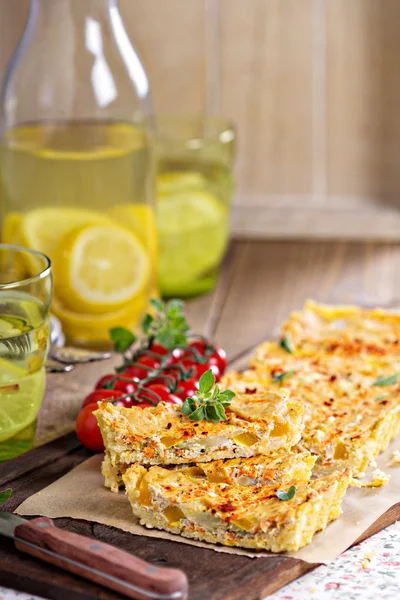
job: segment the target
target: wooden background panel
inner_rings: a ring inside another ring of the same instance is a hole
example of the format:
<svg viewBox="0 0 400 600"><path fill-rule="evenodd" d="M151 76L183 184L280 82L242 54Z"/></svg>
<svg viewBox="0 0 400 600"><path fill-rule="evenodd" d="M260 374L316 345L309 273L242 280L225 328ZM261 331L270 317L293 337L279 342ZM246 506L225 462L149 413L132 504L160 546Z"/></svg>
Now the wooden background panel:
<svg viewBox="0 0 400 600"><path fill-rule="evenodd" d="M144 60L152 82L156 109L160 112L202 113L206 108L233 118L238 126L237 193L233 232L240 236L285 236L399 238L400 170L400 71L399 0L189 0L120 0L121 11L128 30ZM0 0L0 76L21 32L29 0Z"/></svg>
<svg viewBox="0 0 400 600"><path fill-rule="evenodd" d="M198 114L203 112L205 104L205 23L204 0L119 0L120 10L129 34L143 61L148 73L152 87L156 111L173 114L181 113Z"/></svg>
<svg viewBox="0 0 400 600"><path fill-rule="evenodd" d="M239 158L237 167L239 190L248 193L299 193L311 191L312 169L312 28L313 0L253 0L247 3L240 0L221 0L221 112L233 118L239 125Z"/></svg>
<svg viewBox="0 0 400 600"><path fill-rule="evenodd" d="M398 109L400 98L400 72L397 67L400 54L400 40L396 26L400 20L400 3L396 0L381 2L374 0L327 0L327 128L329 193L368 196L377 198L398 197L400 192L400 179L398 165L400 145L400 114Z"/></svg>

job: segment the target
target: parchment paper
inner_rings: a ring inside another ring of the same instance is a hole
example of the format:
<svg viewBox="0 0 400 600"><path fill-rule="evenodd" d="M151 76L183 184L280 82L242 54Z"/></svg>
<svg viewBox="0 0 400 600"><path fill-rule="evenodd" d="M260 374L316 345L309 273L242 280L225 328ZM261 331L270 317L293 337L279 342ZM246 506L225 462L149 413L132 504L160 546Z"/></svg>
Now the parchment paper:
<svg viewBox="0 0 400 600"><path fill-rule="evenodd" d="M92 521L115 527L133 534L166 539L222 552L244 555L255 558L268 558L277 554L213 545L188 539L155 529L148 529L140 525L138 521L132 514L130 505L124 490L116 494L104 488L100 468L103 455L95 455L46 488L24 501L15 512L21 515L38 515L52 518L67 517ZM400 501L400 465L393 465L391 458L394 450L400 450L400 437L390 445L387 451L380 456L377 462L380 469L391 475L391 479L385 486L378 488L350 488L342 503L343 515L314 537L312 543L297 552L285 554L312 563L327 563L333 560L351 545L376 520L393 505Z"/></svg>

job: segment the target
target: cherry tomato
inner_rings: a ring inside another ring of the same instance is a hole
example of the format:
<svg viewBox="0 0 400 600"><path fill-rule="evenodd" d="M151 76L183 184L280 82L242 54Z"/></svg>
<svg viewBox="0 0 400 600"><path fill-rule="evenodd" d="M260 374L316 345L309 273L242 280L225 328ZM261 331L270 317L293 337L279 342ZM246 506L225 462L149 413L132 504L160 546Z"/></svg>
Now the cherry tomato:
<svg viewBox="0 0 400 600"><path fill-rule="evenodd" d="M143 394L152 401L157 403L159 401L167 401L170 392L168 386L162 383L154 383L153 381L146 385L146 389L150 391L149 395L143 390Z"/></svg>
<svg viewBox="0 0 400 600"><path fill-rule="evenodd" d="M182 401L180 397L170 392L168 387L165 385L157 383L152 383L145 387L151 393L147 393L143 390L139 392L139 396L143 398L152 402L158 403L159 401L163 401L168 403L182 405ZM157 394L158 398L153 394Z"/></svg>
<svg viewBox="0 0 400 600"><path fill-rule="evenodd" d="M118 398L114 403L113 401L114 406L120 407L131 408L137 405L138 404L135 400L130 397L121 397L123 398Z"/></svg>
<svg viewBox="0 0 400 600"><path fill-rule="evenodd" d="M78 415L76 422L76 432L79 439L86 448L98 452L104 451L104 445L99 426L96 418L93 414L93 411L97 410L98 406L94 404L89 404L82 409Z"/></svg>
<svg viewBox="0 0 400 600"><path fill-rule="evenodd" d="M208 359L208 364L217 366L219 370L221 376L225 371L227 366L227 362L226 353L221 347L215 345L215 349Z"/></svg>
<svg viewBox="0 0 400 600"><path fill-rule="evenodd" d="M83 408L88 405L93 403L97 404L99 401L115 399L123 395L123 392L117 390L101 389L97 389L87 395L83 402L82 407Z"/></svg>
<svg viewBox="0 0 400 600"><path fill-rule="evenodd" d="M104 385L105 385L115 380L113 386L112 391L118 391L124 394L130 394L134 392L137 388L137 383L138 379L134 380L130 375L126 373L119 373L109 374L104 376L98 381L96 385L96 389L104 389Z"/></svg>
<svg viewBox="0 0 400 600"><path fill-rule="evenodd" d="M226 354L224 350L220 347L213 344L209 344L213 347L213 351L207 358L207 363L210 365L216 365L218 368L221 376L225 372L227 365ZM207 351L207 345L205 341L201 339L193 341L189 344L189 348L185 352L183 358L190 361L195 361L195 355L189 350L192 348L196 349L201 356L205 356Z"/></svg>
<svg viewBox="0 0 400 600"><path fill-rule="evenodd" d="M169 364L176 364L180 362L181 361L184 354L184 349L180 348L175 348L172 352L171 356L169 360Z"/></svg>
<svg viewBox="0 0 400 600"><path fill-rule="evenodd" d="M186 398L194 396L196 392L199 389L197 380L190 379L186 381L182 380L178 382L177 387L175 394L184 401Z"/></svg>
<svg viewBox="0 0 400 600"><path fill-rule="evenodd" d="M125 373L130 377L136 378L140 380L144 379L150 375L152 371L160 367L160 360L155 357L144 355L139 357L136 361L137 365L131 365L126 368ZM142 368L138 365L142 365L146 368Z"/></svg>
<svg viewBox="0 0 400 600"><path fill-rule="evenodd" d="M185 355L188 359L192 359L193 360L195 356L193 352L190 352L190 349L195 349L203 357L206 353L206 349L207 345L205 341L201 339L190 342L188 347L185 351Z"/></svg>
<svg viewBox="0 0 400 600"><path fill-rule="evenodd" d="M186 360L179 363L187 370L191 368L195 368L195 374L191 377L197 382L200 378L206 371L211 369L214 375L217 382L219 381L221 377L219 369L215 364L210 365L206 363L207 364L198 363Z"/></svg>
<svg viewBox="0 0 400 600"><path fill-rule="evenodd" d="M162 356L166 356L164 355L168 354L169 350L156 341L154 341L150 348L151 352L153 352L158 354Z"/></svg>

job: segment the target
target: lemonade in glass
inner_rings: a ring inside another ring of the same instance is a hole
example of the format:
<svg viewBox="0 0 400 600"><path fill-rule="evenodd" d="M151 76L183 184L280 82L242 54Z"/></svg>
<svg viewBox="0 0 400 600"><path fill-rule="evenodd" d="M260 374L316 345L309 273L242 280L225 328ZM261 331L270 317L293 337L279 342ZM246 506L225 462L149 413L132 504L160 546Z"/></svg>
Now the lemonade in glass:
<svg viewBox="0 0 400 600"><path fill-rule="evenodd" d="M34 443L37 415L44 397L45 385L45 362L49 348L51 327L49 317L52 289L51 265L49 259L43 254L16 246L0 244L0 462L10 459L30 449Z"/></svg>
<svg viewBox="0 0 400 600"><path fill-rule="evenodd" d="M187 297L208 292L214 287L229 238L229 219L233 193L233 164L236 147L236 134L232 123L224 119L209 117L167 116L156 119L157 148L157 218L159 249L159 285L163 295Z"/></svg>

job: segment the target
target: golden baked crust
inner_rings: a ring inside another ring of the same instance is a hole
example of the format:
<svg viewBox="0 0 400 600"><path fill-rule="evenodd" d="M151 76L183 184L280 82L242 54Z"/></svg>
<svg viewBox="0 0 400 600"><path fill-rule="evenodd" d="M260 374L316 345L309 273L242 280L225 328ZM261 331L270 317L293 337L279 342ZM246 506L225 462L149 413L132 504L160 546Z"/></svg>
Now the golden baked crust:
<svg viewBox="0 0 400 600"><path fill-rule="evenodd" d="M320 349L333 353L348 356L384 356L397 355L397 360L400 360L400 314L384 310L380 308L366 309L357 306L323 305L308 299L301 311L293 312L283 326L283 335L290 335L296 349L305 353L312 353Z"/></svg>
<svg viewBox="0 0 400 600"><path fill-rule="evenodd" d="M163 529L182 536L225 545L267 550L274 552L295 551L310 542L315 532L325 528L327 524L341 514L340 503L350 481L350 471L335 472L325 477L309 482L296 480L285 484L285 491L292 485L296 485L296 492L292 500L280 500L277 495L280 485L247 486L216 483L188 476L184 471L170 470L160 467L146 468L140 465L133 465L124 473L123 478L134 515L138 517L142 525Z"/></svg>
<svg viewBox="0 0 400 600"><path fill-rule="evenodd" d="M283 385L291 391L291 397L302 402L305 409L305 425L301 445L318 456L316 472L323 473L333 469L351 468L355 476L362 474L367 467L400 431L400 389L396 377L400 370L400 347L396 342L400 329L400 317L378 309L365 311L356 307L329 307L307 302L304 310L293 314L284 327L285 334L291 333L292 352L285 351L278 342L265 342L257 348L251 362L252 369L239 373L228 373L223 380L222 387L228 387L239 393L261 392L265 390L277 390ZM339 329L339 323L347 326Z"/></svg>
<svg viewBox="0 0 400 600"><path fill-rule="evenodd" d="M250 397L243 395L235 397L226 411L227 420L216 423L205 421L191 421L178 406L162 402L155 407L143 408L135 407L131 408L117 407L107 402L99 403L99 409L95 412L112 466L137 463L146 464L175 464L195 462L203 462L225 458L253 456L257 454L266 454L281 448L290 448L300 440L303 427L303 409L299 401L292 401L283 389L277 392L268 392Z"/></svg>
<svg viewBox="0 0 400 600"><path fill-rule="evenodd" d="M264 485L283 484L292 480L309 480L316 458L306 451L295 452L280 450L272 454L255 456L247 458L240 458L211 461L206 463L174 465L165 468L180 470L188 476L209 481L215 483L226 483L232 485L252 485L259 486ZM113 466L107 451L102 464L102 473L105 479L105 486L116 492L123 484L123 475L130 466L123 464Z"/></svg>

